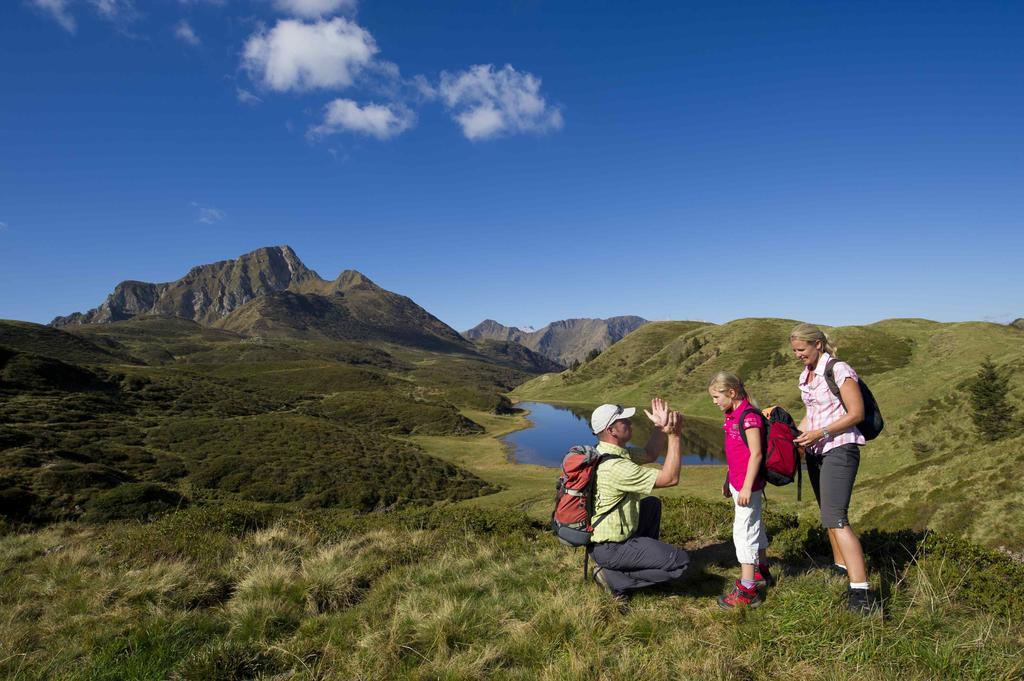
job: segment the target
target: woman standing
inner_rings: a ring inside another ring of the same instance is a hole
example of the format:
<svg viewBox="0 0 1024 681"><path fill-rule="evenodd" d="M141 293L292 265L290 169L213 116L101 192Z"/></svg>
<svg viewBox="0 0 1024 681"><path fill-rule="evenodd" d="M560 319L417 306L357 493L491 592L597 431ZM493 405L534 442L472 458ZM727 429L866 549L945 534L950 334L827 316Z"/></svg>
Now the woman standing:
<svg viewBox="0 0 1024 681"><path fill-rule="evenodd" d="M820 509L822 525L827 529L834 559L833 570L849 577L848 608L851 612L868 613L874 606L874 597L869 592L864 556L860 541L850 526L848 517L849 503L860 460L860 447L866 441L856 426L864 419L864 405L856 373L850 365L837 359L835 347L825 333L817 327L809 324L799 324L790 334L791 347L795 355L805 365L798 384L807 414L799 425L800 435L794 442L805 447L808 474ZM826 376L832 374L840 395L834 395Z"/></svg>

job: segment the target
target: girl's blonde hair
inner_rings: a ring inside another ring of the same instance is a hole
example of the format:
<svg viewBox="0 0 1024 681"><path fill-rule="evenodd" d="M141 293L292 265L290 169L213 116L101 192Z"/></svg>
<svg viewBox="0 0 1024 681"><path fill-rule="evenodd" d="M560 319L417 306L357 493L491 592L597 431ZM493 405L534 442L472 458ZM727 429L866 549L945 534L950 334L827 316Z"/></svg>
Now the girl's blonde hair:
<svg viewBox="0 0 1024 681"><path fill-rule="evenodd" d="M712 390L720 393L725 394L730 390L735 391L736 396L741 399L745 398L749 400L749 396L743 383L736 375L729 372L722 371L718 373L713 377L708 386L708 391Z"/></svg>
<svg viewBox="0 0 1024 681"><path fill-rule="evenodd" d="M791 341L797 340L813 344L821 343L822 349L833 357L837 357L837 349L833 342L826 333L816 326L806 323L802 323L795 327L791 332L789 337Z"/></svg>

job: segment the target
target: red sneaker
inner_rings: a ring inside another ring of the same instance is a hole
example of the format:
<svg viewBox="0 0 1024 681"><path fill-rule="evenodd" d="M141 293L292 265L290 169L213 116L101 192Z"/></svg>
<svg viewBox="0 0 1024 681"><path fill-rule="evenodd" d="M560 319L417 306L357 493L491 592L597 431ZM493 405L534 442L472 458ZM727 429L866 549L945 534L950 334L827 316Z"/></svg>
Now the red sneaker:
<svg viewBox="0 0 1024 681"><path fill-rule="evenodd" d="M736 580L733 591L718 598L718 602L719 606L724 609L728 609L740 606L745 606L751 608L756 608L762 604L762 600L756 586L751 588L745 588L739 580Z"/></svg>

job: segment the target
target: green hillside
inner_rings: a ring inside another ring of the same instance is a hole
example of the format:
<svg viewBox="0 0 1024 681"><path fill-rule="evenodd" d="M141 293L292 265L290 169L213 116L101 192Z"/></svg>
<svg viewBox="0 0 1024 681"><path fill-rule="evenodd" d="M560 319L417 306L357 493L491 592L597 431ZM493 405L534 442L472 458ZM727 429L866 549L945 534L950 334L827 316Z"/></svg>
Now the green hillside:
<svg viewBox="0 0 1024 681"><path fill-rule="evenodd" d="M692 567L680 583L636 596L624 613L601 591L579 578L581 555L559 545L541 526L550 509L554 471L510 462L499 437L527 423L503 394L589 403L613 398L639 404L657 391L692 413L714 415L702 393L707 373L720 366L746 366L755 395L792 399L797 368L785 351L785 320L743 320L724 326L687 322L647 325L575 373L530 379L539 361L514 347L494 346L445 353L383 342L250 338L181 320L152 318L77 327L74 334L34 325L0 323L0 617L0 677L15 679L384 679L783 678L1020 678L1024 568L1018 560L957 538L963 531L985 543L1020 548L1014 478L999 474L1019 464L1020 437L985 446L949 415L965 409L957 384L973 374L982 353L1018 370L1022 353L991 325L943 325L907 320L838 331L876 389L891 424L866 457L864 482L878 493L860 495L866 552L873 584L882 595L885 615L861 618L843 611L844 585L823 570L828 546L809 501L795 505L788 490L774 495L766 513L778 582L758 611L722 613L714 601L735 575L730 505L719 497L720 466L687 467L680 487L666 492L663 538L691 551ZM926 525L946 530L943 535L914 531ZM905 385L933 392L921 399ZM1020 403L1019 370L1012 399Z"/></svg>
<svg viewBox="0 0 1024 681"><path fill-rule="evenodd" d="M129 355L124 346L112 338L98 339L94 341L87 338L67 333L42 325L12 320L0 320L0 347L57 358L67 362L82 364L94 364L128 362L137 362Z"/></svg>
<svg viewBox="0 0 1024 681"><path fill-rule="evenodd" d="M1014 327L984 323L941 323L915 319L893 319L865 326L831 328L842 358L850 362L869 383L888 422L884 434L865 448L852 513L867 526L933 528L964 534L990 545L1024 548L1024 529L1008 519L1022 516L1024 495L1014 482L1024 470L1024 428L1017 428L1018 436L996 443L984 443L973 433L964 387L986 355L1011 372L1011 404L1024 404L1024 336ZM782 404L799 420L803 413L796 386L800 368L789 350L788 333L797 322L777 319L743 319L720 325L691 322L662 322L647 324L577 370L540 376L512 392L517 399L592 404L609 401L640 405L655 395L664 396L672 405L694 415L718 416L706 393L706 385L715 371L728 370L739 374L760 404Z"/></svg>
<svg viewBox="0 0 1024 681"><path fill-rule="evenodd" d="M161 511L214 500L242 500L367 511L474 497L500 490L465 469L427 455L418 445L399 438L416 435L464 437L484 429L460 412L464 408L491 410L508 407L503 393L529 377L511 356L495 363L475 354L433 353L419 348L350 342L263 341L203 327L186 320L150 318L75 328L80 334L19 322L0 322L0 519L30 523L134 517L142 519Z"/></svg>

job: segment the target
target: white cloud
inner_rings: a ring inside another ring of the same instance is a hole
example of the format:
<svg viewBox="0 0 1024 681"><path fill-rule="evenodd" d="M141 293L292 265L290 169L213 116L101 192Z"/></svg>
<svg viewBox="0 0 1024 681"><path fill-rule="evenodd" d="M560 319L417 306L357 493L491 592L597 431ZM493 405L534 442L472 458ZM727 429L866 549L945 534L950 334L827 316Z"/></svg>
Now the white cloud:
<svg viewBox="0 0 1024 681"><path fill-rule="evenodd" d="M262 100L251 92L242 88L236 87L236 96L239 102L249 105L261 104Z"/></svg>
<svg viewBox="0 0 1024 681"><path fill-rule="evenodd" d="M293 20L281 20L268 32L260 32L247 39L243 54L243 64L253 79L268 89L278 91L324 89L341 89L351 85L355 77L372 59L378 49L371 34L353 22L339 17L331 20L309 23Z"/></svg>
<svg viewBox="0 0 1024 681"><path fill-rule="evenodd" d="M345 131L368 135L383 140L396 136L408 129L415 123L415 116L413 112L403 107L372 104L361 106L354 101L347 99L335 99L326 106L324 120L322 124L311 129L310 133L315 136L320 136Z"/></svg>
<svg viewBox="0 0 1024 681"><path fill-rule="evenodd" d="M200 44L200 40L189 23L185 20L181 20L174 28L174 33L177 38L190 45L196 46Z"/></svg>
<svg viewBox="0 0 1024 681"><path fill-rule="evenodd" d="M33 5L46 12L62 27L70 33L75 33L77 28L76 21L73 15L68 11L69 0L31 0Z"/></svg>
<svg viewBox="0 0 1024 681"><path fill-rule="evenodd" d="M274 0L274 5L277 10L289 14L306 18L317 18L332 15L344 11L353 11L357 4L357 0Z"/></svg>
<svg viewBox="0 0 1024 681"><path fill-rule="evenodd" d="M198 210L196 221L205 224L213 224L221 221L226 218L226 213L218 208L204 206L194 201L189 204Z"/></svg>
<svg viewBox="0 0 1024 681"><path fill-rule="evenodd" d="M139 15L134 4L134 0L86 0L85 4L89 5L102 18L122 28L128 23L135 20ZM70 10L72 4L79 4L77 0L28 0L31 4L46 12L66 30L71 33L75 33L77 29L77 20Z"/></svg>
<svg viewBox="0 0 1024 681"><path fill-rule="evenodd" d="M413 77L412 82L413 87L420 97L426 100L433 100L439 95L438 91L428 80L425 76L418 74Z"/></svg>
<svg viewBox="0 0 1024 681"><path fill-rule="evenodd" d="M132 0L89 0L99 14L105 18L111 20L115 20L130 19L136 17L136 12Z"/></svg>
<svg viewBox="0 0 1024 681"><path fill-rule="evenodd" d="M561 129L564 123L560 110L548 104L540 92L541 80L529 72L518 72L510 64L496 71L493 65L473 65L468 70L456 73L442 72L438 91L446 106L452 111L454 119L459 123L465 136L471 140L486 139L501 135L528 132L540 133Z"/></svg>

